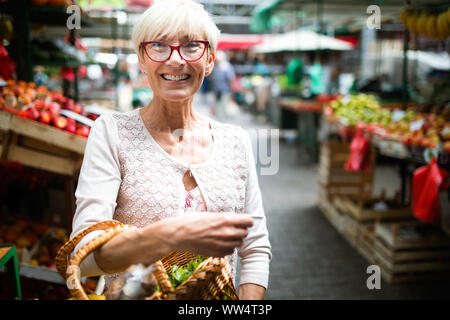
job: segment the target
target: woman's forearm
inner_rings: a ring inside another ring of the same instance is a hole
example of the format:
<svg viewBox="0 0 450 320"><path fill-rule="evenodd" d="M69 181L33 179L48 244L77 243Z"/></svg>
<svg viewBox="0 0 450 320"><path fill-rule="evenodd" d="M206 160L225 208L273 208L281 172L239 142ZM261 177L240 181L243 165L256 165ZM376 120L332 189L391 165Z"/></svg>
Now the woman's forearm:
<svg viewBox="0 0 450 320"><path fill-rule="evenodd" d="M97 265L106 273L116 273L124 271L131 265L139 263L150 265L163 257L172 251L172 245L167 223L158 222L141 229L130 230L120 233L95 251L94 254Z"/></svg>
<svg viewBox="0 0 450 320"><path fill-rule="evenodd" d="M171 217L149 225L141 229L126 231L116 236L95 251L94 256L97 264L105 273L117 273L126 270L130 265L140 263L149 265L157 261L173 251L182 250L190 251L200 255L220 257L231 254L235 248L241 246L244 238L248 235L247 228L252 226L253 220L246 215L225 215L221 213L193 214Z"/></svg>

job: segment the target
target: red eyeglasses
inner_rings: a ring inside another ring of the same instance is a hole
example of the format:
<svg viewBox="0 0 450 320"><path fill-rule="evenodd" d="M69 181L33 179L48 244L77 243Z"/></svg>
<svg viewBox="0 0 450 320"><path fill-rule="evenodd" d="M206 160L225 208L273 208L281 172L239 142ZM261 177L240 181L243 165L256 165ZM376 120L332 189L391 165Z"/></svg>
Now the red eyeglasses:
<svg viewBox="0 0 450 320"><path fill-rule="evenodd" d="M183 43L177 46L172 46L160 41L156 41L142 42L139 46L144 49L148 58L155 62L164 62L170 59L173 51L174 50L178 51L179 54L182 59L188 62L193 62L199 60L203 56L206 49L209 44L209 41L199 40L194 40Z"/></svg>

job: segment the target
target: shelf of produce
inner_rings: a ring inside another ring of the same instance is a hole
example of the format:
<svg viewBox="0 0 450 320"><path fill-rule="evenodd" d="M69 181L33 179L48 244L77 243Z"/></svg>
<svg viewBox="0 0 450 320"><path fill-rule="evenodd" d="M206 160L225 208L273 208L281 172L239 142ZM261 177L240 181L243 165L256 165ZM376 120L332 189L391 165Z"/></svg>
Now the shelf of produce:
<svg viewBox="0 0 450 320"><path fill-rule="evenodd" d="M18 162L30 167L41 169L60 174L70 176L74 175L80 167L87 139L83 137L31 120L23 118L4 112L0 112L0 129L10 135L7 143L2 143L2 156L5 160Z"/></svg>
<svg viewBox="0 0 450 320"><path fill-rule="evenodd" d="M95 64L99 64L95 62L89 62L69 61L33 61L33 64L38 66L51 67L75 67L73 68L84 66Z"/></svg>
<svg viewBox="0 0 450 320"><path fill-rule="evenodd" d="M65 284L65 281L57 271L57 270L44 267L30 265L23 263L19 267L19 272L20 276L49 282L59 284Z"/></svg>

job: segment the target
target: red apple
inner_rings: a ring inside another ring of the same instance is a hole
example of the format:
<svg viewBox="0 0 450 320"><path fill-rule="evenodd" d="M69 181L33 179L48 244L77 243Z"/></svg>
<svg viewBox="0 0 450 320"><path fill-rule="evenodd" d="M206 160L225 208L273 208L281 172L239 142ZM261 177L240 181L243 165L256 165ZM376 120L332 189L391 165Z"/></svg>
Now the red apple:
<svg viewBox="0 0 450 320"><path fill-rule="evenodd" d="M74 123L68 123L66 127L65 126L65 130L74 134L76 134L77 131L76 126Z"/></svg>
<svg viewBox="0 0 450 320"><path fill-rule="evenodd" d="M50 112L46 110L42 110L40 113L39 121L43 123L48 124L51 122L52 116Z"/></svg>
<svg viewBox="0 0 450 320"><path fill-rule="evenodd" d="M29 118L29 114L28 110L21 110L18 115L20 117L25 118Z"/></svg>
<svg viewBox="0 0 450 320"><path fill-rule="evenodd" d="M35 120L37 121L39 118L39 114L38 110L35 107L31 107L26 110L28 110L28 114L30 119Z"/></svg>
<svg viewBox="0 0 450 320"><path fill-rule="evenodd" d="M88 126L82 125L77 129L76 134L81 136L88 137L90 130L90 128Z"/></svg>
<svg viewBox="0 0 450 320"><path fill-rule="evenodd" d="M100 116L96 114L88 114L87 117L94 121Z"/></svg>
<svg viewBox="0 0 450 320"><path fill-rule="evenodd" d="M72 125L76 126L76 121L72 118L68 117L66 118L67 120L68 125L69 124L74 124Z"/></svg>
<svg viewBox="0 0 450 320"><path fill-rule="evenodd" d="M74 105L74 100L70 99L67 99L67 100L64 106L64 109L67 109L72 111L74 107L75 103Z"/></svg>
<svg viewBox="0 0 450 320"><path fill-rule="evenodd" d="M35 100L34 103L35 108L40 109L44 108L45 106L45 102L41 100Z"/></svg>
<svg viewBox="0 0 450 320"><path fill-rule="evenodd" d="M83 110L82 105L80 103L76 103L78 104L75 104L72 111L79 114L82 114Z"/></svg>
<svg viewBox="0 0 450 320"><path fill-rule="evenodd" d="M61 109L61 107L59 103L55 102L51 102L49 103L48 104L48 108L50 112L55 113L59 113L59 112Z"/></svg>
<svg viewBox="0 0 450 320"><path fill-rule="evenodd" d="M67 119L63 116L58 116L54 119L53 120L53 125L56 127L60 129L64 129L66 127L67 123Z"/></svg>

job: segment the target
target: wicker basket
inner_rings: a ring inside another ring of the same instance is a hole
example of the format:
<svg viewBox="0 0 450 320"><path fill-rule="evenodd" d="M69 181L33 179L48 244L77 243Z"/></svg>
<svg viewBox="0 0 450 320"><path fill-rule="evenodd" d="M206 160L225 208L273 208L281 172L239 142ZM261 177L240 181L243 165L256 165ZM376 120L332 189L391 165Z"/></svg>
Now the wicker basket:
<svg viewBox="0 0 450 320"><path fill-rule="evenodd" d="M155 267L154 275L157 280L161 290L161 295L152 295L151 299L184 300L220 300L224 299L237 300L238 298L234 286L229 265L226 258L221 258L209 257L201 263L189 278L175 289L172 286L168 274L172 265L185 266L197 256L190 252L175 251L155 263ZM92 252L118 234L126 230L134 229L135 227L123 224L117 221L110 221L98 222L78 234L61 248L56 257L56 264L58 271L65 280L72 296L78 300L88 300L88 297L80 281L80 271L79 267L82 261ZM68 262L68 258L77 244L89 233L98 230L106 230L102 234L92 240L77 251Z"/></svg>

